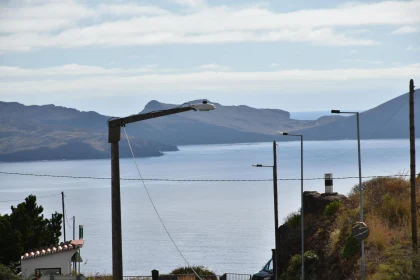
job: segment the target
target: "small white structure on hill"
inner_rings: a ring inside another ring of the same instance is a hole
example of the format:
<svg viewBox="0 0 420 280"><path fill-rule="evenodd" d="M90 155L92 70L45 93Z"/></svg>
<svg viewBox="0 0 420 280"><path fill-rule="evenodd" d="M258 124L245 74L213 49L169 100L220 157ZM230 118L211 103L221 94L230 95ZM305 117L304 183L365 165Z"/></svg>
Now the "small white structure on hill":
<svg viewBox="0 0 420 280"><path fill-rule="evenodd" d="M21 269L23 278L27 279L40 271L43 275L53 274L54 275L68 275L72 272L71 267L72 257L77 253L79 249L83 247L84 241L82 240L73 240L54 246L44 247L24 254L21 258Z"/></svg>

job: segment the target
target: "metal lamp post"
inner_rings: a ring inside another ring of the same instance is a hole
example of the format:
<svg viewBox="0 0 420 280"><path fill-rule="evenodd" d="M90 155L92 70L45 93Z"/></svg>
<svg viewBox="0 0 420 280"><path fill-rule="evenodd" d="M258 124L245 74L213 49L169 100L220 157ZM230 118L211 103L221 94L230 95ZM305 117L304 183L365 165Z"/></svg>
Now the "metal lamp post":
<svg viewBox="0 0 420 280"><path fill-rule="evenodd" d="M273 262L274 279L277 280L278 278L277 264L278 262L278 208L278 202L277 181L277 153L276 149L277 145L275 141L273 143L273 164L272 166L259 164L254 164L251 166L258 167L268 167L273 169L273 184L274 206L274 212L275 240L275 246Z"/></svg>
<svg viewBox="0 0 420 280"><path fill-rule="evenodd" d="M108 141L111 145L111 183L112 217L112 253L113 275L113 279L123 279L122 248L121 212L120 181L119 158L119 145L121 128L127 124L174 114L190 111L207 111L214 110L215 106L212 104L208 104L206 100L201 104L187 104L189 105L170 109L134 115L122 118L113 118L108 121Z"/></svg>
<svg viewBox="0 0 420 280"><path fill-rule="evenodd" d="M280 132L279 131L280 135L289 136L295 136L300 137L301 147L301 198L301 259L302 263L301 268L301 279L304 280L305 276L304 263L304 217L303 196L303 135L297 134L292 134L285 132Z"/></svg>
<svg viewBox="0 0 420 280"><path fill-rule="evenodd" d="M363 222L363 191L362 184L361 163L361 158L360 137L360 127L359 116L359 112L346 112L338 110L331 110L331 113L338 114L354 114L356 115L357 127L357 133L358 155L358 161L359 177L359 181L360 203L360 222ZM362 279L364 280L365 278L365 259L364 244L364 240L361 240L361 246L362 258L361 262L362 268Z"/></svg>

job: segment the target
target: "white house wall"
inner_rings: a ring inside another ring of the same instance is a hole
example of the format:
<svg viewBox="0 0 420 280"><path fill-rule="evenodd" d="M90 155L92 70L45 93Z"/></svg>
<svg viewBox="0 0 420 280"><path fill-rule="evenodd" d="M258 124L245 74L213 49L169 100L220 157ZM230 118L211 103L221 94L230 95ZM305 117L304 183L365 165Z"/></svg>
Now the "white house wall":
<svg viewBox="0 0 420 280"><path fill-rule="evenodd" d="M77 250L67 250L69 251L64 251L47 255L45 255L33 258L23 259L21 261L22 274L24 279L28 278L34 274L35 269L50 268L61 268L61 275L71 274L71 258Z"/></svg>

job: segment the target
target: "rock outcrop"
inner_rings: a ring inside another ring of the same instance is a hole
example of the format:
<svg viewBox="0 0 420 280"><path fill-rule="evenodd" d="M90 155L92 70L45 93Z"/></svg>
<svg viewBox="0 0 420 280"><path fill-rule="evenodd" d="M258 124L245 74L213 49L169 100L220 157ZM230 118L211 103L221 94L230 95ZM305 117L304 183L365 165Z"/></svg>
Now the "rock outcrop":
<svg viewBox="0 0 420 280"><path fill-rule="evenodd" d="M304 213L317 215L321 215L324 213L325 207L329 204L334 201L339 201L343 202L347 199L346 196L336 193L325 193L321 194L315 191L307 191L303 193L303 205Z"/></svg>
<svg viewBox="0 0 420 280"><path fill-rule="evenodd" d="M348 199L343 195L336 193L323 194L313 191L308 191L303 193L304 222L305 244L305 252L310 250L315 251L319 258L316 273L316 279L334 279L329 277L340 275L340 271L331 271L328 264L337 261L326 256L325 249L328 246L330 231L332 224L328 218L324 216L325 207L333 201L345 202ZM279 260L278 264L279 274L287 273L291 257L301 253L301 234L300 217L296 217L295 221L287 221L279 227L278 232Z"/></svg>

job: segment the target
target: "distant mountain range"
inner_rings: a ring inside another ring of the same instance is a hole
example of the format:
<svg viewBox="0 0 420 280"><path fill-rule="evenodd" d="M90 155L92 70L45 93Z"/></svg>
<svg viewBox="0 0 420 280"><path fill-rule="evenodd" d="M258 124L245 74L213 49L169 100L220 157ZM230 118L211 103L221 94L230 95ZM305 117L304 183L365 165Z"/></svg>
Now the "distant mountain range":
<svg viewBox="0 0 420 280"><path fill-rule="evenodd" d="M362 139L394 139L409 138L409 94L407 93L400 96L369 110L365 111L360 114L360 134ZM357 139L356 120L356 116L352 115L350 116L325 125L303 129L298 129L294 132L303 134L306 140L332 140L353 139ZM420 90L415 90L415 124L420 124ZM420 135L419 129L416 135Z"/></svg>
<svg viewBox="0 0 420 280"><path fill-rule="evenodd" d="M280 130L290 130L314 127L333 122L344 117L338 116L330 116L322 117L316 120L295 120L290 118L289 112L277 109L258 109L242 105L238 106L224 106L218 103L212 102L216 107L216 110L208 112L189 112L153 119L143 122L132 124L126 127L136 136L145 135L150 139L160 141L165 138L165 143L177 145L202 144L237 143L268 141L272 141L275 133ZM179 106L174 104L166 104L155 101L150 101L140 113L143 113L171 108ZM195 100L190 103L200 103L202 100Z"/></svg>
<svg viewBox="0 0 420 280"><path fill-rule="evenodd" d="M107 117L94 112L82 112L72 109L52 105L38 106L27 106L13 102L0 102L0 161L23 161L46 160L79 159L94 159L109 158L110 153L107 141ZM177 151L177 146L149 140L144 137L137 137L132 140L133 147L139 156L162 156L164 151ZM120 152L122 157L130 156L127 141L121 141Z"/></svg>
<svg viewBox="0 0 420 280"><path fill-rule="evenodd" d="M238 106L224 106L215 102L216 110L208 112L187 112L127 125L127 130L137 157L161 156L165 151L177 151L177 145L257 142L279 140L290 140L290 138L274 136L277 131L291 131L304 134L306 140L352 139L356 137L355 118L336 115L321 117L315 120L301 120L291 119L289 112L277 109L258 109L242 105ZM60 160L65 159L98 159L110 157L109 146L107 142L107 121L109 117L93 112L83 112L73 109L53 105L35 106L27 106L14 102L0 102L0 161ZM405 94L361 114L361 138L408 138L408 95ZM161 103L157 101L150 101L141 113L171 108L179 105ZM120 157L130 156L126 141L123 136L120 143ZM420 106L416 90L416 123L420 123ZM196 100L190 103L201 102Z"/></svg>
<svg viewBox="0 0 420 280"><path fill-rule="evenodd" d="M330 111L305 111L301 112L290 112L290 117L294 119L301 120L314 120L319 118L323 116L331 115Z"/></svg>

